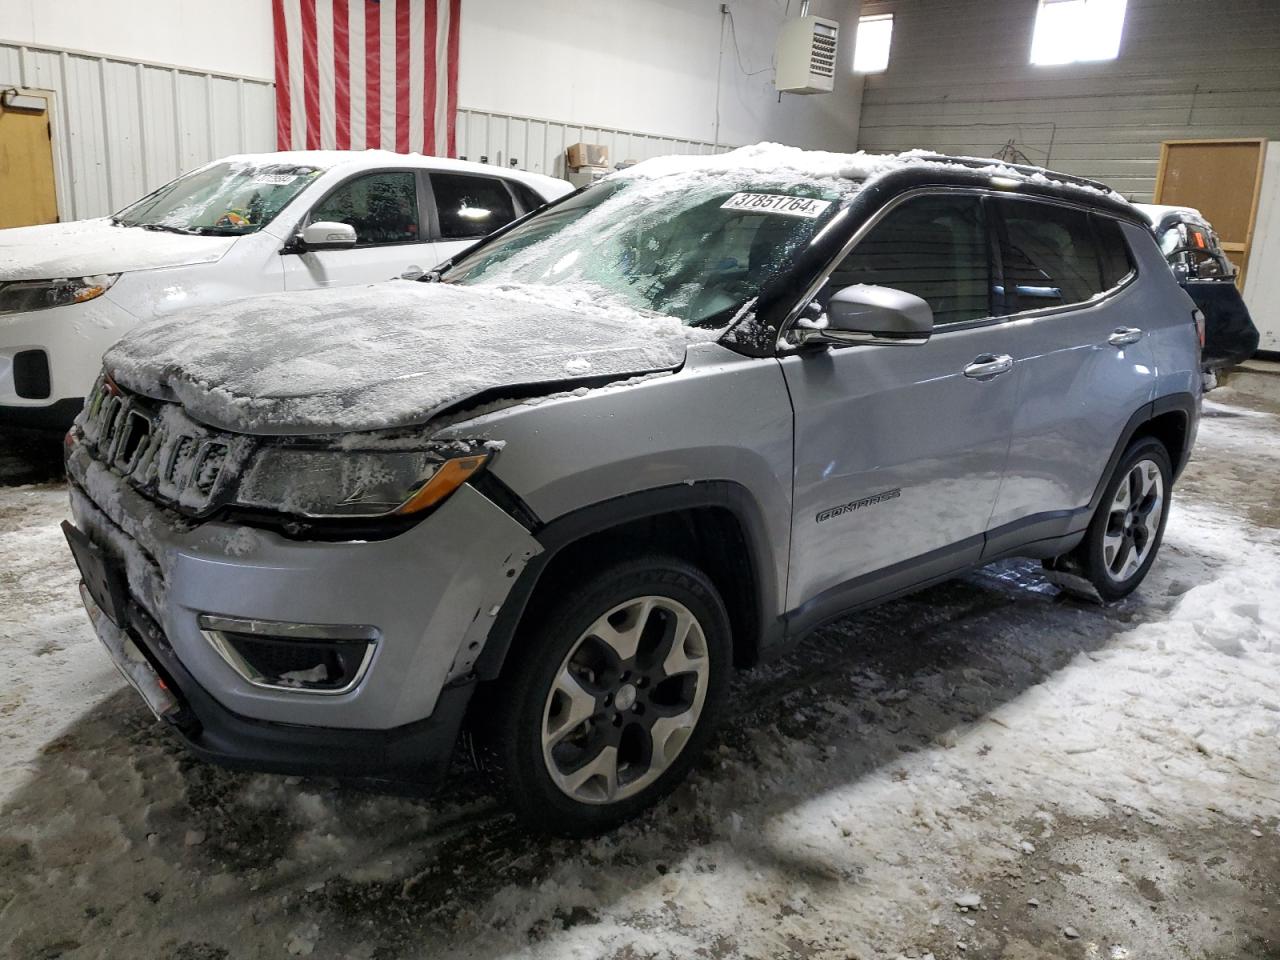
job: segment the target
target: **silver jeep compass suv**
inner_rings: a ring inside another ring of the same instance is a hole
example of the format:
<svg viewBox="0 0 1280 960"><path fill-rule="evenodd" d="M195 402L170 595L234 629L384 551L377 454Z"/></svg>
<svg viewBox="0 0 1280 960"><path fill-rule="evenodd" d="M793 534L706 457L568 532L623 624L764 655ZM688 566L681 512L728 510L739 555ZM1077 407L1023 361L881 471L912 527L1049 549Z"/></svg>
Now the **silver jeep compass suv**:
<svg viewBox="0 0 1280 960"><path fill-rule="evenodd" d="M1002 557L1028 556L1110 601L1133 591L1156 559L1175 481L1196 436L1200 386L1197 314L1167 267L1141 214L1103 186L1034 169L920 154L892 157L820 154L763 144L721 156L648 161L578 192L492 235L422 281L264 297L139 328L106 355L104 372L67 442L74 525L66 525L92 621L122 672L201 757L262 769L392 779L440 779L464 724L518 811L536 827L575 835L602 830L649 806L688 772L724 710L731 670L771 656L825 620Z"/></svg>

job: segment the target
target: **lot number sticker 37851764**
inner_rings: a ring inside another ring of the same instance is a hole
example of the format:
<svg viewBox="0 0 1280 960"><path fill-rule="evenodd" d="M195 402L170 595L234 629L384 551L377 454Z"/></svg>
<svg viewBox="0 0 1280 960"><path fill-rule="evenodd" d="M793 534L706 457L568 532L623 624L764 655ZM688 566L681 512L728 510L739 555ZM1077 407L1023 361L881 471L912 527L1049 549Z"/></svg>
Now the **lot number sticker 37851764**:
<svg viewBox="0 0 1280 960"><path fill-rule="evenodd" d="M791 196L780 194L769 194L740 192L734 194L722 204L721 209L780 214L808 218L817 218L831 205L831 201L812 198Z"/></svg>

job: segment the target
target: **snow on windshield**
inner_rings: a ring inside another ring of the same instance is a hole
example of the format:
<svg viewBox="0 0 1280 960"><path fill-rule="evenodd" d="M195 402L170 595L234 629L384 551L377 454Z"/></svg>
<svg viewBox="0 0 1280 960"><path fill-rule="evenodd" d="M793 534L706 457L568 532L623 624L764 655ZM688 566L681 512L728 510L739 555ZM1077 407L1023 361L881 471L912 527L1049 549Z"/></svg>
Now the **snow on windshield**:
<svg viewBox="0 0 1280 960"><path fill-rule="evenodd" d="M604 183L516 229L445 275L447 283L508 282L562 286L593 283L632 309L660 312L692 326L722 329L760 288L788 269L795 255L840 208L840 201L857 189L851 181L826 181L749 171L732 174L694 172L650 179L617 178Z"/></svg>
<svg viewBox="0 0 1280 960"><path fill-rule="evenodd" d="M271 221L297 194L324 171L316 166L288 162L254 163L242 159L212 164L183 176L159 189L116 215L115 220L128 226L149 226L181 232L235 235L254 232Z"/></svg>

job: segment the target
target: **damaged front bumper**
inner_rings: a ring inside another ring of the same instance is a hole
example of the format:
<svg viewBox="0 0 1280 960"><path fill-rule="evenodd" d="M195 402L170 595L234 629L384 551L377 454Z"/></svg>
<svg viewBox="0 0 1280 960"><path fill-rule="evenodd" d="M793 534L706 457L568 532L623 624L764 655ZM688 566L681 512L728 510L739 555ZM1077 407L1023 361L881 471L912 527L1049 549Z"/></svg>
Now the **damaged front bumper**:
<svg viewBox="0 0 1280 960"><path fill-rule="evenodd" d="M496 615L524 564L541 549L525 528L471 486L463 486L428 518L396 537L370 542L300 542L270 531L215 522L194 525L144 497L72 439L67 458L75 530L99 553L118 585L113 600L85 573L87 606L99 635L122 671L158 715L176 726L199 756L233 765L283 772L420 780L439 776L447 765L474 685L472 670ZM315 625L368 640L355 681L332 689L309 689L286 672L280 684L253 674L216 642L209 623L275 625L281 647L314 643Z"/></svg>

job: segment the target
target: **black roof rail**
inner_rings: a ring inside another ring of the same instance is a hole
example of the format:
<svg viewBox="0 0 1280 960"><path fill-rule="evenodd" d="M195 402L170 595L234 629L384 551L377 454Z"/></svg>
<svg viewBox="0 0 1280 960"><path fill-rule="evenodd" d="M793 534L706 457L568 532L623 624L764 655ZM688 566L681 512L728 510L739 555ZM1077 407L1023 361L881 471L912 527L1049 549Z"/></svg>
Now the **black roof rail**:
<svg viewBox="0 0 1280 960"><path fill-rule="evenodd" d="M994 158L966 157L924 151L911 154L939 162L951 163L968 168L979 169L994 166L1006 167L1024 175L1043 174L1057 181L1100 191L1120 197L1119 193L1105 183L1083 177L1063 173L1035 165L1014 163Z"/></svg>

